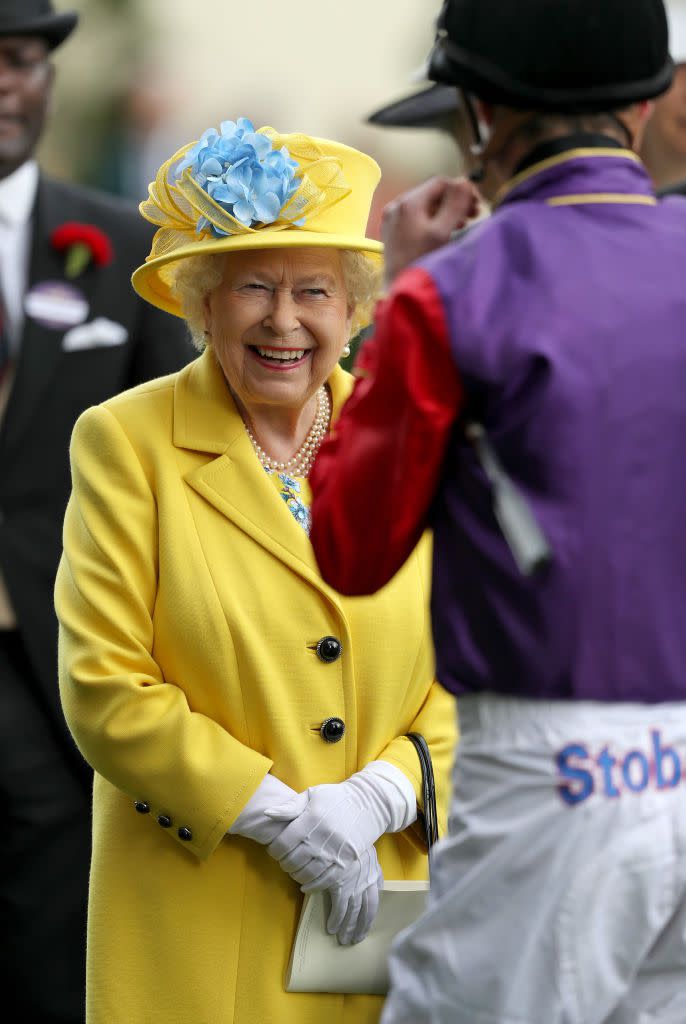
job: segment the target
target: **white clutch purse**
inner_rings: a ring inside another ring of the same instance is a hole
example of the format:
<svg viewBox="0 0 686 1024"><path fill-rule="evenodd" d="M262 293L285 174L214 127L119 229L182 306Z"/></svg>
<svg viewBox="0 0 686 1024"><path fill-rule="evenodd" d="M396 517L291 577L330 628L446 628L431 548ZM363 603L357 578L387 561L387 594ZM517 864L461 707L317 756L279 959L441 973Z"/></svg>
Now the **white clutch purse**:
<svg viewBox="0 0 686 1024"><path fill-rule="evenodd" d="M328 894L319 892L306 895L286 977L286 990L291 992L349 993L383 995L388 991L388 954L390 946L396 935L415 921L423 911L429 886L429 881L386 881L380 896L379 911L368 936L360 943L352 946L340 946L335 935L329 935L326 930L326 922L330 909Z"/></svg>

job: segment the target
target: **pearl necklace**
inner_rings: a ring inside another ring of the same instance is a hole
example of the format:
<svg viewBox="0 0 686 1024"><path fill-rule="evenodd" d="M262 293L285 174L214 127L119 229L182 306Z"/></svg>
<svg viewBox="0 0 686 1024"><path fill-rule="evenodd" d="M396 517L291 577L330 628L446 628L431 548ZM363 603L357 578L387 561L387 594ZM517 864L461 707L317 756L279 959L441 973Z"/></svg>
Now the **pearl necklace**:
<svg viewBox="0 0 686 1024"><path fill-rule="evenodd" d="M287 461L278 461L267 454L258 442L249 425L245 425L247 434L259 461L266 471L280 473L298 477L307 477L311 469L319 449L328 432L331 410L331 406L328 389L322 385L317 394L317 410L312 426L300 448Z"/></svg>

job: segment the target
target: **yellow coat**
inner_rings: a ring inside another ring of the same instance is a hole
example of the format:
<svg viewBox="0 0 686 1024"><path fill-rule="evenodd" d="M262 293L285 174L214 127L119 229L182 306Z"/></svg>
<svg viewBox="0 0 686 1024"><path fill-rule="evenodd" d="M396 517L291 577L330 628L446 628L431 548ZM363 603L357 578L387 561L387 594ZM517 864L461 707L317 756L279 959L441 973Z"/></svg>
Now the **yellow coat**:
<svg viewBox="0 0 686 1024"><path fill-rule="evenodd" d="M410 729L423 733L430 745L443 809L454 741L452 700L435 682L429 633L427 544L411 558L391 584L373 598L343 599L320 579L309 542L256 459L212 353L207 352L179 374L149 383L85 412L75 428L72 444L73 491L65 520L64 553L55 590L60 630L60 687L66 717L79 747L96 772L88 957L88 1023L106 1024L370 1024L380 1017L380 998L286 994L282 986L301 905L299 888L258 843L224 834L269 770L297 791L318 783L342 781L372 759L385 758L407 774L419 794L420 768L414 749L404 735ZM426 877L426 859L415 829L379 840L378 854L386 878ZM341 639L343 656L327 665L313 648L327 634ZM345 736L336 745L323 741L319 725L331 715L345 720ZM336 411L350 391L349 377L337 368L330 381ZM149 805L149 813L136 813L135 801Z"/></svg>

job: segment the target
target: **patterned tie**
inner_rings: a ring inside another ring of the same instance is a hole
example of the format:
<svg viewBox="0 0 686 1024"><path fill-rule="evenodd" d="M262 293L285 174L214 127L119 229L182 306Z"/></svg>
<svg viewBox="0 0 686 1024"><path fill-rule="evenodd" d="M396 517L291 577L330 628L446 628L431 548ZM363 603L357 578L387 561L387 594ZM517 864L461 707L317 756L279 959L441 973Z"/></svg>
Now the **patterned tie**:
<svg viewBox="0 0 686 1024"><path fill-rule="evenodd" d="M10 362L10 354L9 343L6 330L6 319L4 305L0 298L0 384L4 377Z"/></svg>

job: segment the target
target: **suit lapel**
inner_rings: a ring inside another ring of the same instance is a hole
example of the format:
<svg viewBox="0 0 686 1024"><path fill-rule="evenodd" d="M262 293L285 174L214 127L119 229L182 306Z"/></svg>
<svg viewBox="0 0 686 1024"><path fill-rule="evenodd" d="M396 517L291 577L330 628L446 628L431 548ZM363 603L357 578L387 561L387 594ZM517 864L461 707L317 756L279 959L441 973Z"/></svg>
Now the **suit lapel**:
<svg viewBox="0 0 686 1024"><path fill-rule="evenodd" d="M175 393L174 424L174 443L180 447L215 453L218 457L188 474L185 479L193 489L244 532L328 596L339 600L321 578L308 537L281 500L273 483L258 462L239 414L212 353L207 350L202 357L179 375ZM334 399L334 410L341 405L351 386L346 374L339 369L334 373L330 382Z"/></svg>
<svg viewBox="0 0 686 1024"><path fill-rule="evenodd" d="M35 414L63 356L61 346L64 330L47 328L28 316L25 320L14 381L2 427L2 448L9 448L17 444ZM50 243L50 235L57 226L73 217L73 211L65 208L64 202L56 193L51 183L40 178L33 218L30 260L27 284L27 293L35 284L45 281L64 281L64 256L53 249ZM85 274L77 286L89 303L95 287L94 275Z"/></svg>

